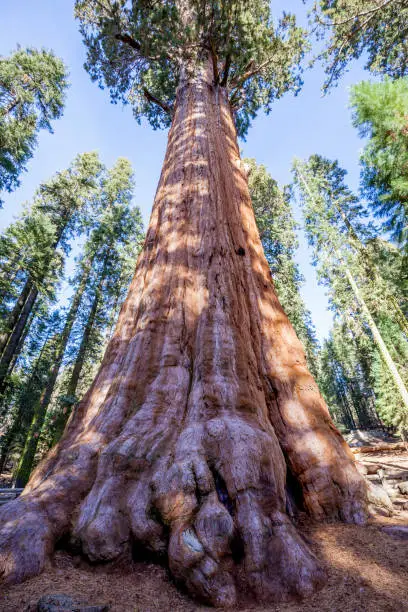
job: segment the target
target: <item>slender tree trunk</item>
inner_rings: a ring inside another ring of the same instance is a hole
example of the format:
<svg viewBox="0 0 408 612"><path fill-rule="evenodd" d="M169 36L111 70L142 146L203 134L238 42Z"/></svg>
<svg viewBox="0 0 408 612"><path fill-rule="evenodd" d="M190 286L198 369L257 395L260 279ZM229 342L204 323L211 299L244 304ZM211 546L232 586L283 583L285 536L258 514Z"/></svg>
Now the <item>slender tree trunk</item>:
<svg viewBox="0 0 408 612"><path fill-rule="evenodd" d="M0 471L4 468L10 448L16 437L22 431L27 430L27 426L31 423L33 415L34 401L32 405L27 406L25 403L19 402L17 410L11 425L1 440L0 459ZM27 387L30 389L34 389L36 385L35 381L40 375L39 371L41 362L49 341L48 335L41 348L41 350L37 358L31 374L27 383ZM39 393L35 396L38 397Z"/></svg>
<svg viewBox="0 0 408 612"><path fill-rule="evenodd" d="M10 375L14 368L16 364L17 360L20 355L29 332L32 324L38 312L38 302L32 310L23 332L16 347L11 360L8 371L7 370L7 375Z"/></svg>
<svg viewBox="0 0 408 612"><path fill-rule="evenodd" d="M93 384L73 414L58 445L36 469L22 497L0 509L0 568L6 581L20 581L42 569L58 538L69 533L92 561L108 561L130 553L132 546L167 554L170 571L193 593L216 605L233 605L238 588L251 589L259 599L268 600L310 594L323 580L322 570L288 515L290 484L301 492L297 501L312 517L364 521L366 493L364 481L356 469L352 454L334 426L314 380L307 369L303 348L278 301L256 227L244 169L241 163L233 120L224 89L213 85L212 76L205 71L180 81L166 155L145 244L115 332Z"/></svg>
<svg viewBox="0 0 408 612"><path fill-rule="evenodd" d="M13 330L9 337L8 342L4 350L0 360L0 394L3 394L7 385L7 376L11 374L12 368L13 358L20 344L20 340L23 335L31 313L38 295L38 289L33 285L26 300Z"/></svg>
<svg viewBox="0 0 408 612"><path fill-rule="evenodd" d="M346 275L358 302L360 305L366 320L369 326L374 339L387 366L393 380L400 394L403 404L408 412L408 391L391 356L378 328L367 306L349 269L345 268Z"/></svg>
<svg viewBox="0 0 408 612"><path fill-rule="evenodd" d="M33 418L27 436L25 444L15 475L15 487L23 487L27 484L32 468L47 410L53 393L67 345L89 277L90 271L90 266L88 261L84 267L81 278L70 307L61 336L57 341L55 356L53 365L51 369L44 389L40 399L34 410Z"/></svg>
<svg viewBox="0 0 408 612"><path fill-rule="evenodd" d="M10 374L12 370L10 367L13 361L13 357L20 340L23 334L32 309L34 307L39 291L31 276L28 277L22 291L10 315L6 324L6 332L0 335L0 394L4 393L7 374ZM59 243L69 220L68 214L64 211L61 215L60 225L52 247L54 251ZM45 279L47 272L45 271L40 278L37 278L37 284ZM47 266L51 265L51 260Z"/></svg>
<svg viewBox="0 0 408 612"><path fill-rule="evenodd" d="M20 294L12 310L9 315L5 324L5 331L0 334L0 355L2 355L7 344L12 334L14 328L17 323L26 302L28 298L33 287L33 283L31 277L28 277Z"/></svg>
<svg viewBox="0 0 408 612"><path fill-rule="evenodd" d="M379 273L376 265L373 261L369 252L365 244L361 241L349 220L343 210L340 204L335 200L333 200L334 204L347 228L352 245L362 258L362 263L366 270L368 278L371 278L374 282L383 283L384 288L384 282ZM408 333L408 322L395 297L385 287L384 299L390 309L394 314L396 322L399 324L401 330L406 334Z"/></svg>
<svg viewBox="0 0 408 612"><path fill-rule="evenodd" d="M95 321L100 299L100 292L102 281L96 289L92 304L84 330L80 345L75 362L66 391L67 396L71 398L75 397L79 381L84 363L86 350ZM73 407L72 403L63 402L60 411L56 417L55 426L55 430L52 443L52 446L56 444L62 435L67 422Z"/></svg>

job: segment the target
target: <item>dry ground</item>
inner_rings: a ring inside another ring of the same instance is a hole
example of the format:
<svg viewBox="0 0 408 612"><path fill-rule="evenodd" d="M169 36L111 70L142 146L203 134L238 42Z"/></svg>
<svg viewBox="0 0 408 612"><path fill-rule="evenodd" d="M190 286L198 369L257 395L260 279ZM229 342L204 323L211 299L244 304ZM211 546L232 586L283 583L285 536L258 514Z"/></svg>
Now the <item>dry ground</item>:
<svg viewBox="0 0 408 612"><path fill-rule="evenodd" d="M392 525L408 525L408 512L401 511L391 518L376 516L365 526L343 525L305 525L302 531L326 568L328 577L326 584L322 590L306 601L280 604L257 605L243 594L239 611L305 612L408 612L408 539L400 539L382 531L382 527ZM61 551L56 553L53 564L41 575L21 584L0 591L0 612L23 612L36 604L41 595L63 593L85 604L108 604L111 612L184 612L211 610L195 602L175 587L165 568L151 563L136 562L131 565L111 567L92 566ZM383 462L400 469L408 469L408 452L366 455L363 460L370 462Z"/></svg>
<svg viewBox="0 0 408 612"><path fill-rule="evenodd" d="M408 515L400 513L397 518L384 518L372 520L367 526L323 525L305 527L305 534L312 542L313 547L326 567L328 574L327 584L322 590L307 601L263 606L255 605L243 597L241 611L266 610L284 612L369 612L400 612L408 610L408 540L402 540L381 531L382 525L399 524L408 524ZM180 612L210 609L193 601L176 589L164 568L153 564L137 563L127 567L105 568L96 568L82 564L65 553L57 552L53 566L41 575L26 582L6 589L0 595L0 610L5 612L24 611L44 594L64 593L87 604L109 604L111 612L151 612L155 611Z"/></svg>

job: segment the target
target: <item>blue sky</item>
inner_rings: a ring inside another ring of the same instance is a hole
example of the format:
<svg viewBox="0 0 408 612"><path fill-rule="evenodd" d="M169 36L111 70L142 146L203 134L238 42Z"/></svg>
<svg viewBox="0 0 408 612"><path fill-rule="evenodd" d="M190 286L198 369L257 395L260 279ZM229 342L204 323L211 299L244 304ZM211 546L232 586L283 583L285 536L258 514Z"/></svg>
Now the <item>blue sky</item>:
<svg viewBox="0 0 408 612"><path fill-rule="evenodd" d="M5 206L0 212L0 228L7 226L20 211L22 203L30 199L38 185L57 171L67 167L76 154L84 151L97 150L103 162L110 167L120 155L127 157L133 165L136 179L135 203L140 206L147 225L165 151L167 132L153 131L147 123L136 124L129 106L111 105L107 91L100 90L84 70L85 49L73 18L73 0L14 0L3 4L0 28L0 55L8 55L18 45L50 48L64 60L69 69L71 86L68 92L64 117L54 123L54 133L41 132L35 154L22 178L20 187L12 194L4 194ZM244 156L252 157L264 164L275 179L282 185L290 181L290 167L294 156L304 158L315 152L337 160L349 173L348 182L357 191L359 178L358 157L363 144L352 125L348 101L348 87L369 76L357 62L331 93L323 98L320 91L324 76L320 66L304 72L304 88L296 98L289 94L276 102L270 115L260 114L253 123L246 141L240 143ZM313 318L320 339L327 336L332 320L324 290L317 285L315 272L310 263L310 253L301 232L297 259L306 280L302 293ZM275 14L279 14L279 8L298 13L303 22L305 11L301 0L275 2ZM62 298L66 298L70 291L65 285L62 290ZM295 216L299 218L299 211L295 209Z"/></svg>

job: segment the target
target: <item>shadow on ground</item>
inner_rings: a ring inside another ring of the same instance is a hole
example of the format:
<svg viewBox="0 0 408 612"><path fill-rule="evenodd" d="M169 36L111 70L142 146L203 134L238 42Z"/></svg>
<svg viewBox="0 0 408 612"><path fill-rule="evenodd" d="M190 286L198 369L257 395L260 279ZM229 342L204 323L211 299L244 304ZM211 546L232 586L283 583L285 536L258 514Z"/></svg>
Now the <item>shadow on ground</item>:
<svg viewBox="0 0 408 612"><path fill-rule="evenodd" d="M313 612L317 610L321 612L401 612L408 609L408 542L388 535L380 529L384 525L408 523L402 518L374 520L365 527L345 524L305 526L303 532L328 570L328 581L322 590L306 601L262 606L254 604L243 595L241 611ZM139 562L125 566L93 567L61 551L56 553L53 565L41 575L26 582L9 588L0 594L0 608L2 612L23 611L31 604L36 603L42 594L65 593L88 604L108 604L112 612L151 612L161 610L180 612L211 609L193 601L178 590L169 577L165 568L156 564Z"/></svg>

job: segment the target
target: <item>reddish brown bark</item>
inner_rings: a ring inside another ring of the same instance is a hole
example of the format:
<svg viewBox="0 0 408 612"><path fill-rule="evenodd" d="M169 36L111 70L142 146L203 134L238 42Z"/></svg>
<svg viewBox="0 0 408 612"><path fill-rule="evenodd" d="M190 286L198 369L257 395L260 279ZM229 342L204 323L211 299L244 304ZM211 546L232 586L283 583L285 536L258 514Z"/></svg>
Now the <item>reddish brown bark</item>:
<svg viewBox="0 0 408 612"><path fill-rule="evenodd" d="M92 561L108 561L128 552L131 546L167 554L170 570L191 592L218 606L234 604L237 587L251 588L258 599L281 599L287 596L310 594L324 579L317 562L296 529L288 513L288 482L302 493L300 502L312 517L362 522L365 516L365 488L351 453L335 428L306 364L303 349L276 297L255 224L245 172L241 163L233 121L224 90L204 74L180 84L166 155L144 248L115 332L92 387L71 418L61 441L34 473L22 497L2 509L1 568L7 581L17 581L40 571L59 537L67 533Z"/></svg>

